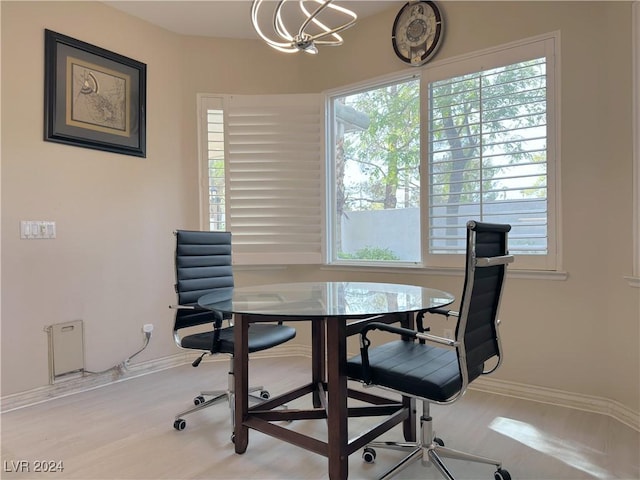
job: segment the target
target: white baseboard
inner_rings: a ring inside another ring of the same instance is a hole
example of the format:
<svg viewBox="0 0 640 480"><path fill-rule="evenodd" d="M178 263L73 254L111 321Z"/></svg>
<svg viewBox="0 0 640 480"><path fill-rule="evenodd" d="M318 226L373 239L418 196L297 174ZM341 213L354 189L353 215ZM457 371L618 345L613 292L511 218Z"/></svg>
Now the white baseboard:
<svg viewBox="0 0 640 480"><path fill-rule="evenodd" d="M116 370L97 375L82 374L54 384L36 388L28 391L0 397L0 413L4 413L77 393L103 387L118 382L129 380L133 378L190 363L195 359L196 355L188 353L179 353L174 355L132 365L123 370ZM480 378L473 382L471 389L533 401L576 409L610 416L635 430L640 432L640 413L614 400L559 390L487 378ZM311 358L311 347L300 345L282 345L266 351L252 354L252 358L297 357L301 356ZM229 357L224 355L215 355L204 360L209 362L228 361Z"/></svg>
<svg viewBox="0 0 640 480"><path fill-rule="evenodd" d="M78 393L91 390L134 378L151 373L178 366L193 360L185 353L179 353L171 356L130 365L125 368L121 369L115 367L105 372L94 374L86 372L81 372L60 378L53 384L14 394L0 397L0 414L38 404L54 399L64 397Z"/></svg>
<svg viewBox="0 0 640 480"><path fill-rule="evenodd" d="M53 399L65 397L74 394L99 388L148 374L190 363L199 355L186 351L169 356L129 365L125 369L114 368L102 373L93 374L86 372L76 373L57 379L56 383L17 393L0 397L0 414L42 403ZM252 353L250 358L270 357L268 358L302 356L311 357L310 347L281 345L263 352ZM202 362L229 362L229 355L214 355L206 358Z"/></svg>
<svg viewBox="0 0 640 480"><path fill-rule="evenodd" d="M640 432L640 413L614 400L559 390L487 378L479 378L471 384L470 389L508 396L516 398L560 406L596 413L610 416L635 430Z"/></svg>

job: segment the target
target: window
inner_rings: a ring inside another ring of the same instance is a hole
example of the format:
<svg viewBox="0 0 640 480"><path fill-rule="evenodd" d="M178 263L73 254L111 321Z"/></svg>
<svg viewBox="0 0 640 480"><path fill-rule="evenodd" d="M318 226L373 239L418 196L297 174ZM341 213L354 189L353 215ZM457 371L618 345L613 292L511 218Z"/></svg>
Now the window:
<svg viewBox="0 0 640 480"><path fill-rule="evenodd" d="M201 149L202 163L206 172L203 176L207 187L203 189L206 208L202 209L205 215L202 222L212 231L226 231L226 194L224 124L224 112L221 98L217 97L203 96L200 101L200 109Z"/></svg>
<svg viewBox="0 0 640 480"><path fill-rule="evenodd" d="M428 182L429 186L428 237L428 255L464 254L465 250L466 220L474 219L495 223L510 223L513 227L510 237L510 251L519 255L548 255L547 202L547 100L546 58L541 57L530 60L428 83Z"/></svg>
<svg viewBox="0 0 640 480"><path fill-rule="evenodd" d="M555 171L556 167L554 41L553 37L526 42L421 69L418 74L407 75L331 94L328 99L331 122L331 214L329 218L329 262L337 263L378 264L418 264L439 267L460 265L459 256L465 252L466 221L470 219L511 224L510 251L518 256L518 268L553 270L557 268Z"/></svg>
<svg viewBox="0 0 640 480"><path fill-rule="evenodd" d="M420 262L420 116L420 81L412 78L402 78L397 81L333 97L331 103L333 130L333 187L331 244L334 260L364 262L380 261L391 262Z"/></svg>
<svg viewBox="0 0 640 480"><path fill-rule="evenodd" d="M465 224L468 219L511 223L510 249L517 257L517 269L560 270L558 254L557 136L558 110L555 55L557 35L551 34L486 51L449 59L322 95L199 95L202 228L231 231L234 237L234 261L239 264L322 264L457 267L464 252Z"/></svg>

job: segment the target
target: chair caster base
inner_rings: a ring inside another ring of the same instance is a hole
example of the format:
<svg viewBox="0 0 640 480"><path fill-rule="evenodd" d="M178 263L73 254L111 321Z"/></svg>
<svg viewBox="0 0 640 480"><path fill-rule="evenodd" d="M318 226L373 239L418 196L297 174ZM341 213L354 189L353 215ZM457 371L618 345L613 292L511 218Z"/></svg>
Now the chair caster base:
<svg viewBox="0 0 640 480"><path fill-rule="evenodd" d="M499 468L494 474L494 479L497 480L511 480L511 476L509 472L505 469Z"/></svg>
<svg viewBox="0 0 640 480"><path fill-rule="evenodd" d="M450 480L454 480L453 475L443 462L443 458L448 458L482 463L494 465L497 469L494 473L494 480L511 480L511 475L507 470L502 468L499 462L483 457L458 451L445 447L444 441L438 437L433 437L431 445L421 445L420 443L402 442L373 442L364 448L362 454L362 461L368 464L375 464L376 456L376 451L372 446L402 451L410 450L410 452L401 462L397 464L380 477L380 480L387 480L393 477L412 463L422 458L423 464L429 463L434 465L444 477Z"/></svg>
<svg viewBox="0 0 640 480"><path fill-rule="evenodd" d="M180 418L175 420L173 426L175 430L181 431L185 429L186 427L186 421L183 419Z"/></svg>
<svg viewBox="0 0 640 480"><path fill-rule="evenodd" d="M364 462L370 464L375 463L376 453L375 449L374 449L370 447L365 447L362 454L362 458Z"/></svg>

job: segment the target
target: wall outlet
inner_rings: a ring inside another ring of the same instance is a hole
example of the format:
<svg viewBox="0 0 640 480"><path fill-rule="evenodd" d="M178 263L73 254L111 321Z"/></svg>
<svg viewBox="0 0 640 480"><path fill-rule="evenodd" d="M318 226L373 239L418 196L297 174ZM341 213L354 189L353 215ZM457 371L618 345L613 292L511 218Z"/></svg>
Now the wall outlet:
<svg viewBox="0 0 640 480"><path fill-rule="evenodd" d="M451 329L445 329L444 328L443 333L444 338L451 339L449 340L454 340L453 330Z"/></svg>
<svg viewBox="0 0 640 480"><path fill-rule="evenodd" d="M142 331L145 333L150 333L152 332L154 328L153 324L146 324L142 327Z"/></svg>

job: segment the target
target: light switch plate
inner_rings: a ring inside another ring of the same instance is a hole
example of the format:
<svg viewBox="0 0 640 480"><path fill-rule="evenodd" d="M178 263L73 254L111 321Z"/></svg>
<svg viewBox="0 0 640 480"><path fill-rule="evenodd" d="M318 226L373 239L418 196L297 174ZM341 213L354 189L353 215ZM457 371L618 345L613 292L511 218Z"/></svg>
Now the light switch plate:
<svg viewBox="0 0 640 480"><path fill-rule="evenodd" d="M56 225L54 221L20 221L20 235L21 239L52 239L56 238Z"/></svg>

